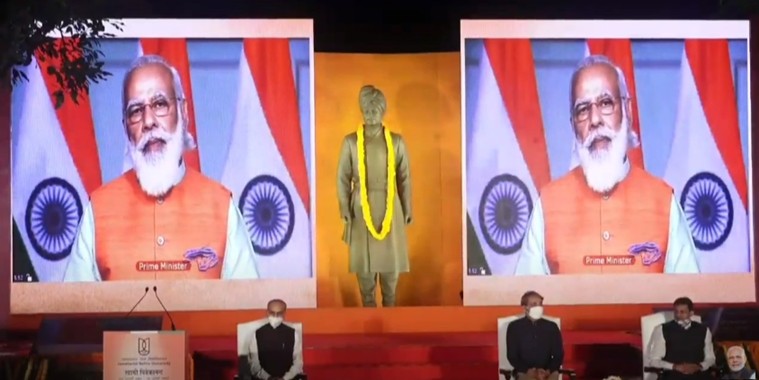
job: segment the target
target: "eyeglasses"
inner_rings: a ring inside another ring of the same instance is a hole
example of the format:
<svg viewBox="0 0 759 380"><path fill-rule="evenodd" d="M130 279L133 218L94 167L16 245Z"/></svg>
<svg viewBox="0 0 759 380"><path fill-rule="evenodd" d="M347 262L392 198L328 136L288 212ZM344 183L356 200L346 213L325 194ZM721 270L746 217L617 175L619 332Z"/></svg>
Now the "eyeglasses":
<svg viewBox="0 0 759 380"><path fill-rule="evenodd" d="M172 105L170 101L174 100L178 102L183 100L183 98L171 98L159 97L147 104L137 104L129 107L126 112L126 117L129 123L137 123L143 121L145 113L145 109L149 107L154 115L157 117L164 117L168 115Z"/></svg>
<svg viewBox="0 0 759 380"><path fill-rule="evenodd" d="M574 109L573 115L576 121L583 122L589 119L592 111L593 106L596 106L601 114L605 116L608 116L613 114L621 100L626 100L626 98L604 97L593 102L584 102L577 105Z"/></svg>

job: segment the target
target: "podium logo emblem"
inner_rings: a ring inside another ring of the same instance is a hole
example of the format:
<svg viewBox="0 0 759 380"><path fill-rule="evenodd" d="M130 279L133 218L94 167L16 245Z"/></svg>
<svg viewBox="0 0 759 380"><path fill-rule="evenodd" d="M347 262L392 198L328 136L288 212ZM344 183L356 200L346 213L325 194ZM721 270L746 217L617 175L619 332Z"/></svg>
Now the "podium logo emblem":
<svg viewBox="0 0 759 380"><path fill-rule="evenodd" d="M137 338L137 343L138 347L137 348L138 354L142 356L146 356L150 354L150 338Z"/></svg>

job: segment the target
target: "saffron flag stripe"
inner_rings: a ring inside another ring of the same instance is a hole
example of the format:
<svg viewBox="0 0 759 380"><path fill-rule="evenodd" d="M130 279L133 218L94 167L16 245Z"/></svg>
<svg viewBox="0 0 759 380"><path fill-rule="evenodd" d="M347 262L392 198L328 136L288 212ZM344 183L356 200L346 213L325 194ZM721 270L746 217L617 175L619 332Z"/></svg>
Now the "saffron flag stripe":
<svg viewBox="0 0 759 380"><path fill-rule="evenodd" d="M748 194L746 172L741 149L737 149L741 144L736 95L733 81L728 40L686 40L685 48L706 119L723 160L727 166L731 178L737 190L744 208L748 207Z"/></svg>
<svg viewBox="0 0 759 380"><path fill-rule="evenodd" d="M85 146L79 142L70 146L49 93L56 89L47 87L43 69L34 58L31 64L22 69L29 80L18 85L14 90L21 93L22 107L17 119L13 120L12 130L15 136L12 149L12 212L22 240L40 282L57 282L62 280L84 205L89 197L73 156L75 150L96 151L93 146ZM92 132L86 130L87 123L77 133L85 135ZM72 110L62 113L67 116L75 114ZM91 186L98 184L91 178ZM69 119L69 129L73 125ZM101 177L98 170L97 178Z"/></svg>
<svg viewBox="0 0 759 380"><path fill-rule="evenodd" d="M89 94L85 92L79 92L76 103L70 99L66 99L60 108L56 109L57 118L73 159L88 194L102 185L102 176L96 141L92 111ZM56 47L72 53L81 55L76 41L72 39L59 39L54 42ZM43 78L51 97L51 102L55 104L53 93L62 88L54 75L43 74ZM38 54L38 58L44 73L52 66L60 69L60 59L46 57L42 63Z"/></svg>
<svg viewBox="0 0 759 380"><path fill-rule="evenodd" d="M256 262L261 278L312 278L312 262L309 217L304 204L299 198L297 185L274 136L281 136L282 131L274 132L285 125L269 124L257 88L266 88L256 83L247 59L247 50L240 51L239 90L228 157L222 176L222 183L233 192L234 199L240 210L257 254ZM273 57L271 61L258 62L260 66L285 65L289 71L292 64ZM262 67L261 73L271 73L274 69ZM270 87L275 85L271 78L267 78ZM301 137L299 131L295 136ZM301 149L300 156L305 155Z"/></svg>
<svg viewBox="0 0 759 380"><path fill-rule="evenodd" d="M263 111L279 151L293 179L302 203L306 210L310 210L310 198L308 174L301 133L298 103L295 82L292 71L292 62L289 43L289 39L245 39L244 44L245 54L263 107Z"/></svg>
<svg viewBox="0 0 759 380"><path fill-rule="evenodd" d="M201 170L199 155L200 143L198 139L193 97L191 69L188 53L186 39L182 38L142 38L140 42L143 54L146 55L159 55L166 59L178 72L182 82L188 109L188 131L195 139L199 148L185 153L184 158L188 166L199 171Z"/></svg>
<svg viewBox="0 0 759 380"><path fill-rule="evenodd" d="M665 179L675 190L676 199L680 202L696 247L700 271L704 273L744 273L750 271L750 260L747 210L741 198L739 185L746 180L734 177L731 172L731 167L737 167L743 170L741 153L731 156L719 142L725 143L731 135L734 139L727 149L740 147L739 127L738 120L729 116L737 113L733 87L729 51L719 48L720 41L693 40L686 42L682 55L681 86L672 148L665 173ZM718 109L728 122L719 121L720 131L716 130L706 112L710 109ZM709 80L707 84L696 78L707 73ZM732 97L732 103L722 101ZM719 85L711 81L723 81ZM731 162L726 159L741 160Z"/></svg>
<svg viewBox="0 0 759 380"><path fill-rule="evenodd" d="M535 185L539 189L550 181L550 166L547 154L547 147L544 130L531 43L530 39L522 39L504 40L490 39L485 41L485 46L504 105L508 111L515 134Z"/></svg>
<svg viewBox="0 0 759 380"><path fill-rule="evenodd" d="M523 109L520 117L511 116L520 112L509 107L539 105L533 63L529 40L486 40L480 62L477 101L471 125L467 125L467 163L466 192L467 212L486 261L492 275L514 275L516 265L532 207L538 196L536 183L546 183L550 176L540 110L532 106L528 109L536 114L538 119L531 119ZM505 207L513 211L513 217L506 221L498 210ZM516 122L534 124L517 127ZM517 94L525 98L517 100L511 97Z"/></svg>

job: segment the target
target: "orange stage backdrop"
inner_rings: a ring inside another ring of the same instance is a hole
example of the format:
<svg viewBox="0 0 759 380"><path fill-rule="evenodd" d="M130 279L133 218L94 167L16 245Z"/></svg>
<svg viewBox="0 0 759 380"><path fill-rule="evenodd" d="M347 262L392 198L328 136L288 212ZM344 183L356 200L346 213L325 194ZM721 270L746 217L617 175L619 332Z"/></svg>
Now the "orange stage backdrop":
<svg viewBox="0 0 759 380"><path fill-rule="evenodd" d="M461 305L459 293L462 285L461 195L460 62L458 53L380 55L368 54L317 54L315 58L315 89L316 129L315 133L317 226L316 230L318 307L358 306L360 301L356 276L348 273L348 246L341 241L342 227L337 201L336 178L339 150L344 136L354 131L362 121L358 99L359 88L368 84L377 86L385 94L388 104L385 122L394 131L403 135L410 157L414 222L407 227L411 272L401 276L398 287L397 306Z"/></svg>

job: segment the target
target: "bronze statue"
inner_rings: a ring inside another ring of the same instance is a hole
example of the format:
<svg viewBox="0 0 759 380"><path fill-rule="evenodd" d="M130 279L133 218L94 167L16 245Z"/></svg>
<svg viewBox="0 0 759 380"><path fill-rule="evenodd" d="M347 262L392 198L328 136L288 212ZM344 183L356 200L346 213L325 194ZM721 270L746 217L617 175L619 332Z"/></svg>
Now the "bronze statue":
<svg viewBox="0 0 759 380"><path fill-rule="evenodd" d="M376 307L375 290L378 275L381 290L383 307L395 306L395 295L399 274L409 271L407 240L404 226L411 223L411 184L408 157L403 139L399 134L391 132L382 122L387 106L386 100L382 92L373 86L369 85L360 88L359 103L364 121L357 131L346 136L343 141L339 158L337 183L340 212L344 224L343 241L350 246L349 271L357 274L363 307Z"/></svg>

